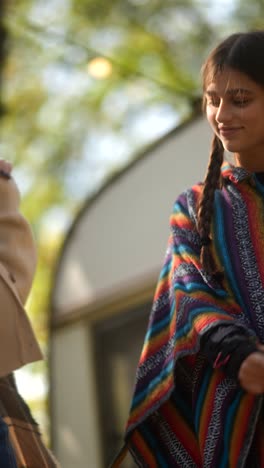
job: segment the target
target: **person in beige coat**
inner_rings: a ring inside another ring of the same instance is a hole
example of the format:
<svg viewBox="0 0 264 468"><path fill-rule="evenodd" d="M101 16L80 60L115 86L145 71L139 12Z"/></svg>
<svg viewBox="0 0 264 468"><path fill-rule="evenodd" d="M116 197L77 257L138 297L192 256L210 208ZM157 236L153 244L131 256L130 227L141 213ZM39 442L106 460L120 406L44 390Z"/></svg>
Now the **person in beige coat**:
<svg viewBox="0 0 264 468"><path fill-rule="evenodd" d="M10 163L0 159L0 443L1 445L1 426L6 429L5 436L10 444L10 464L7 464L7 460L2 453L0 446L0 468L16 467L21 468L51 468L59 466L50 452L45 446L42 441L37 423L33 419L29 409L25 402L19 394L16 386L13 371L29 363L39 360L43 357L25 310L25 304L32 286L37 261L36 248L30 225L19 211L20 201L20 194L11 173L12 167Z"/></svg>

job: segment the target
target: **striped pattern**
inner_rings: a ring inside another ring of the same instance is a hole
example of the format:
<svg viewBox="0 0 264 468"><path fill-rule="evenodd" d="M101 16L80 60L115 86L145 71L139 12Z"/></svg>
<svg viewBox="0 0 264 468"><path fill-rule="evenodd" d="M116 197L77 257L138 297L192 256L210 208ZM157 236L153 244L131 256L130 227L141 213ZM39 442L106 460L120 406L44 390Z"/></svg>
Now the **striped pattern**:
<svg viewBox="0 0 264 468"><path fill-rule="evenodd" d="M149 325L137 371L136 383L126 435L127 444L138 465L145 467L226 468L244 468L253 441L259 447L263 447L263 432L258 430L263 397L253 397L243 392L234 380L227 378L221 370L213 370L199 351L200 337L210 328L218 324L235 320L264 342L264 264L262 257L264 250L264 189L255 177L241 168L235 168L225 163L222 168L222 175L225 181L223 188L216 192L214 218L212 229L214 240L213 249L216 261L225 271L224 285L219 284L202 269L199 258L201 245L197 229L197 205L202 186L198 184L178 197L170 221L170 233L167 251L159 279L150 316Z"/></svg>

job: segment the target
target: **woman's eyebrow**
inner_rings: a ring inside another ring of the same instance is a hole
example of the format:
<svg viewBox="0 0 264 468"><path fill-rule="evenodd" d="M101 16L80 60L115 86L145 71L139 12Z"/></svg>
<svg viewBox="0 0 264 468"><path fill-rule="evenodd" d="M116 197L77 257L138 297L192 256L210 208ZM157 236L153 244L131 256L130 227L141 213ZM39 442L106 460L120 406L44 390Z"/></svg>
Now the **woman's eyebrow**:
<svg viewBox="0 0 264 468"><path fill-rule="evenodd" d="M251 90L244 88L231 88L226 90L227 94L235 95L240 94L244 94L242 95L249 94L253 94Z"/></svg>
<svg viewBox="0 0 264 468"><path fill-rule="evenodd" d="M250 90L245 88L229 88L226 90L226 94L233 95L244 94L242 95L248 94L246 95L251 95L254 93ZM205 90L205 95L209 96L216 96L219 94L214 90L207 90L206 92Z"/></svg>

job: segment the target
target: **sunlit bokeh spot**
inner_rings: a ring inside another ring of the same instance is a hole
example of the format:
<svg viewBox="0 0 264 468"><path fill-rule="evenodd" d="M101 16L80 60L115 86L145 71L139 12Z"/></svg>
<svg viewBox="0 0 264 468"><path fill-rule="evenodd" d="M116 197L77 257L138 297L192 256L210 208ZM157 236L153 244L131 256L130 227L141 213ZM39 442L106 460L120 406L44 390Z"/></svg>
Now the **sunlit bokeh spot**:
<svg viewBox="0 0 264 468"><path fill-rule="evenodd" d="M88 71L91 76L98 79L104 79L108 77L112 74L112 65L110 61L103 57L96 57L90 61L87 66Z"/></svg>

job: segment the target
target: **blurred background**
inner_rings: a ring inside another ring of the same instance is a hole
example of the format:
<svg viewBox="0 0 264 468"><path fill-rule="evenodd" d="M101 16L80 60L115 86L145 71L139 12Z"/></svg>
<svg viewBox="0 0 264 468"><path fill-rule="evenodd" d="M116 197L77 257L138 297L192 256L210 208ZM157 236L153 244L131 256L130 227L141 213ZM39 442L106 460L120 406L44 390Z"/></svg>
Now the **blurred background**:
<svg viewBox="0 0 264 468"><path fill-rule="evenodd" d="M46 358L44 362L28 366L16 373L19 388L42 426L47 443L51 445L64 468L104 468L121 445L133 386L135 368L141 349L156 280L165 249L168 230L168 218L173 201L181 189L202 177L206 166L210 133L200 111L201 89L200 68L207 53L228 33L264 27L264 0L104 0L0 0L0 156L14 163L14 174L22 194L22 211L31 223L38 246L39 259L37 272L27 309ZM129 460L126 466L134 466Z"/></svg>

